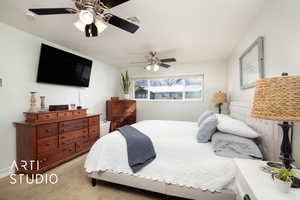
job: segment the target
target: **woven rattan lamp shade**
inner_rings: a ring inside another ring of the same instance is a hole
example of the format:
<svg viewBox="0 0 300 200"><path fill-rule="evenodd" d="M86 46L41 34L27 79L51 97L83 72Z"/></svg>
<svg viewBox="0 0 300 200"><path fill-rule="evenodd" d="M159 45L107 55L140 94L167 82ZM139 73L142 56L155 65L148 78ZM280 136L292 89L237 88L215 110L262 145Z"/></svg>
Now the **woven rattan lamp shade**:
<svg viewBox="0 0 300 200"><path fill-rule="evenodd" d="M255 118L265 119L270 120L288 122L300 122L300 76L281 76L283 77L270 78L259 80L257 81L255 95L252 110L251 116Z"/></svg>
<svg viewBox="0 0 300 200"><path fill-rule="evenodd" d="M213 94L213 99L212 101L217 104L222 103L227 103L227 95L226 93L218 92Z"/></svg>

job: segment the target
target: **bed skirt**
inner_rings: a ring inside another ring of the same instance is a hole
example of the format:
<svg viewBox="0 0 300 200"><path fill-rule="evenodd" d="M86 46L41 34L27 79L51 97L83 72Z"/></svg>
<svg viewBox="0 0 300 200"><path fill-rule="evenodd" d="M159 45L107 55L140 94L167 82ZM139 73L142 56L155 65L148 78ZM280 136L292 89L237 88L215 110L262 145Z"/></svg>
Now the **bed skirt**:
<svg viewBox="0 0 300 200"><path fill-rule="evenodd" d="M236 200L236 194L232 191L228 190L224 190L220 192L215 192L213 193L208 191L204 191L200 189L189 188L175 185L171 184L167 184L159 181L154 181L135 176L119 173L121 174L117 174L110 172L106 171L104 172L92 173L88 174L89 177L95 179L109 182L118 184L132 187L145 190L159 193L171 196L179 197L198 200Z"/></svg>

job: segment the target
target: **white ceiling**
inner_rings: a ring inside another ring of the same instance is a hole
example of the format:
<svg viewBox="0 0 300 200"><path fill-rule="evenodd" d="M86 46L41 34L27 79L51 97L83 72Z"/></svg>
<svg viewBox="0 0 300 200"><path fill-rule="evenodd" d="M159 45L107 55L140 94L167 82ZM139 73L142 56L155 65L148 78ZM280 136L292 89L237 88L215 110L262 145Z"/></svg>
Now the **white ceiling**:
<svg viewBox="0 0 300 200"><path fill-rule="evenodd" d="M28 8L49 7L74 7L72 0L0 0L0 21L16 27L25 31L79 52L109 64L114 65L119 67L130 66L130 63L143 60L146 53L150 51L155 50L159 52L160 57L176 57L180 63L193 63L210 60L214 60L227 58L263 5L266 0L132 0L110 10L110 12L124 18L135 16L141 20L140 28L136 34L131 34L123 31L111 26L100 36L96 38L85 38L84 33L78 31L72 24L77 19L77 15L37 16L33 21L24 15Z"/></svg>

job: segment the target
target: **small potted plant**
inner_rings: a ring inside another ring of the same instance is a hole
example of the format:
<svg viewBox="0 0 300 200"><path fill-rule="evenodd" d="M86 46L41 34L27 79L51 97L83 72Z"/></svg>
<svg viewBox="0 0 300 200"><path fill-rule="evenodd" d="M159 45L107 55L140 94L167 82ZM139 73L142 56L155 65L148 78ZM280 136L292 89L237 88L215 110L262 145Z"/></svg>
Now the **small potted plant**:
<svg viewBox="0 0 300 200"><path fill-rule="evenodd" d="M122 88L124 95L124 97L125 99L129 99L129 91L131 83L128 73L128 71L126 71L125 74L121 73L122 83Z"/></svg>
<svg viewBox="0 0 300 200"><path fill-rule="evenodd" d="M294 173L289 169L287 169L283 167L283 168L276 169L272 175L272 177L276 184L278 189L283 192L286 193L288 193L290 190L292 182L294 175Z"/></svg>

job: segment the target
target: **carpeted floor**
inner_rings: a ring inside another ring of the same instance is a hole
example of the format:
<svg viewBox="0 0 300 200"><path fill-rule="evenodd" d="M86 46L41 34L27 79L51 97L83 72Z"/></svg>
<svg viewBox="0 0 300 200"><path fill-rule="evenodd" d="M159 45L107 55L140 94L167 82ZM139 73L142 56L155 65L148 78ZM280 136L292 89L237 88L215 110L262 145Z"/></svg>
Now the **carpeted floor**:
<svg viewBox="0 0 300 200"><path fill-rule="evenodd" d="M16 177L18 184L10 184L11 179L8 177L0 179L0 200L130 200L175 199L175 198L163 195L127 187L98 181L96 187L92 187L89 179L83 168L85 158L85 154L56 168L45 173L49 174L56 173L59 179L57 184L27 184L25 176L22 179L23 183L19 184L19 177Z"/></svg>

